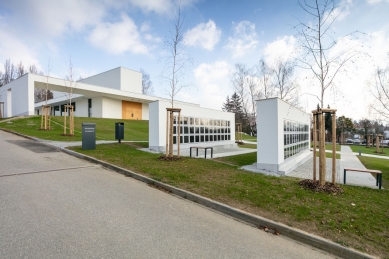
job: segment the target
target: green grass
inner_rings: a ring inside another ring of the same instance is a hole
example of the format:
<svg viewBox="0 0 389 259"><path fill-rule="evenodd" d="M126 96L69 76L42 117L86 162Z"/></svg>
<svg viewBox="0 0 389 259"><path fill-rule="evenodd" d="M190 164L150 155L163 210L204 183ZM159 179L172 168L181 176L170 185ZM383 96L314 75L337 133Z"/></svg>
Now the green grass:
<svg viewBox="0 0 389 259"><path fill-rule="evenodd" d="M382 178L382 185L387 187L388 189L389 183L389 160L385 159L376 158L360 156L357 156L362 163L366 168L375 170L379 170L383 173Z"/></svg>
<svg viewBox="0 0 389 259"><path fill-rule="evenodd" d="M240 167L245 165L249 165L254 163L257 162L257 153L255 152L251 153L232 156L215 158L214 160L219 161Z"/></svg>
<svg viewBox="0 0 389 259"><path fill-rule="evenodd" d="M237 145L241 148L244 148L257 149L257 145L255 144L249 144L243 143L245 144L241 144Z"/></svg>
<svg viewBox="0 0 389 259"><path fill-rule="evenodd" d="M81 141L82 137L81 131L83 121L84 122L96 123L96 140L114 140L115 136L115 122L124 122L124 140L139 141L148 141L148 121L138 120L103 119L97 118L74 117L75 136L61 136L63 133L63 117L59 116L55 116L51 117L51 126L52 130L48 131L40 130L41 116L32 116L31 117L12 120L11 123L4 122L0 124L0 128L6 129L30 136L47 140L64 141Z"/></svg>
<svg viewBox="0 0 389 259"><path fill-rule="evenodd" d="M225 163L210 160L187 158L174 162L161 161L157 159L160 155L143 152L128 145L118 144L98 145L97 150L82 150L78 147L71 148L78 152L118 165L157 180L198 194L258 215L328 238L340 244L380 256L387 256L389 252L388 240L389 242L389 190L385 189L381 190L352 186L342 186L344 193L337 196L320 193L316 193L303 189L298 185L299 179L288 177L275 177L252 173L238 169L237 166L254 163L256 159L256 153L240 155L221 159L216 159ZM370 162L367 168L385 167L385 163L363 158ZM389 173L386 168L384 187Z"/></svg>
<svg viewBox="0 0 389 259"><path fill-rule="evenodd" d="M242 134L242 140L248 141L255 142L257 141L257 137L244 134Z"/></svg>
<svg viewBox="0 0 389 259"><path fill-rule="evenodd" d="M352 150L354 152L359 152L360 149L361 151L361 153L364 154L369 154L383 156L389 156L389 149L388 147L384 147L384 154L380 153L376 153L376 147L372 147L368 148L366 146L358 145L348 145ZM379 149L379 152L383 151L382 150L381 146Z"/></svg>

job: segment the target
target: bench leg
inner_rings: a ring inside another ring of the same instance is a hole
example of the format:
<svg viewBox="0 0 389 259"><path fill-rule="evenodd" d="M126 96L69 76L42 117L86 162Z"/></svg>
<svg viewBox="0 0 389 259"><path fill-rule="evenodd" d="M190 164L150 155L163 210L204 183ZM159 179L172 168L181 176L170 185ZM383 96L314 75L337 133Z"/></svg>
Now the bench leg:
<svg viewBox="0 0 389 259"><path fill-rule="evenodd" d="M344 170L344 184L346 184L346 170Z"/></svg>
<svg viewBox="0 0 389 259"><path fill-rule="evenodd" d="M198 148L196 148L196 157L198 157Z"/></svg>
<svg viewBox="0 0 389 259"><path fill-rule="evenodd" d="M381 189L382 185L382 174L383 173L379 174L380 179L379 182L379 189Z"/></svg>
<svg viewBox="0 0 389 259"><path fill-rule="evenodd" d="M378 186L380 175L378 174L376 174L376 186Z"/></svg>
<svg viewBox="0 0 389 259"><path fill-rule="evenodd" d="M213 148L211 148L211 158L213 158Z"/></svg>
<svg viewBox="0 0 389 259"><path fill-rule="evenodd" d="M205 149L205 158L206 160L207 153L207 149Z"/></svg>
<svg viewBox="0 0 389 259"><path fill-rule="evenodd" d="M190 157L192 157L192 148L190 148Z"/></svg>

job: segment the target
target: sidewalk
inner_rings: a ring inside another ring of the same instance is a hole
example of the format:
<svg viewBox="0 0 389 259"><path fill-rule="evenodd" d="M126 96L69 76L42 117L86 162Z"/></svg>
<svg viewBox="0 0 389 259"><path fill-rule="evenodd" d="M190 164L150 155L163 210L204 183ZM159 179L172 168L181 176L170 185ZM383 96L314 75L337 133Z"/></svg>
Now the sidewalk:
<svg viewBox="0 0 389 259"><path fill-rule="evenodd" d="M336 182L339 184L343 184L344 180L344 168L348 168L365 169L364 165L360 162L356 155L359 153L353 153L349 146L341 146L341 159L336 159ZM365 186L371 188L377 189L376 183L376 179L372 175L368 173L356 172L348 172L346 176L346 184L348 185ZM310 159L304 164L292 171L287 176L295 177L305 179L313 179L313 159ZM332 159L326 157L326 181L332 182ZM316 158L316 173L318 178L319 172L319 160L320 159ZM384 157L372 155L368 155L362 154L365 156L389 159L388 157Z"/></svg>
<svg viewBox="0 0 389 259"><path fill-rule="evenodd" d="M341 158L340 165L341 173L340 177L341 179L341 183L343 183L343 168L347 168L366 169L356 156L357 153L353 153L350 147L341 145ZM349 185L366 186L372 188L376 188L376 180L370 173L354 172L348 172L346 178L346 184ZM377 157L381 158L383 157L371 155L369 156L373 157ZM367 156L369 155L364 155Z"/></svg>

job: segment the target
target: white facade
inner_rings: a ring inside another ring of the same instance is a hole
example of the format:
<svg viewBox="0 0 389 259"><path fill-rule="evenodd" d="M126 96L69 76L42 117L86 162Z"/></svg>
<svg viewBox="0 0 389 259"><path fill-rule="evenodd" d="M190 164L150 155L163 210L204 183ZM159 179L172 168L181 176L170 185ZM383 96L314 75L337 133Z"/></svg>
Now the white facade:
<svg viewBox="0 0 389 259"><path fill-rule="evenodd" d="M179 148L186 149L192 146L204 146L227 145L235 145L235 117L234 113L225 112L203 108L198 105L191 104L175 103L174 108L181 108L182 127L181 136L183 137ZM166 151L166 127L167 113L166 108L171 108L171 102L161 100L149 103L149 112L150 116L149 121L149 148L156 151L161 152ZM178 145L174 145L176 150ZM222 126L223 122L225 126Z"/></svg>
<svg viewBox="0 0 389 259"><path fill-rule="evenodd" d="M265 170L281 174L287 174L310 158L312 154L309 150L309 135L310 115L277 98L271 98L257 101L257 170Z"/></svg>

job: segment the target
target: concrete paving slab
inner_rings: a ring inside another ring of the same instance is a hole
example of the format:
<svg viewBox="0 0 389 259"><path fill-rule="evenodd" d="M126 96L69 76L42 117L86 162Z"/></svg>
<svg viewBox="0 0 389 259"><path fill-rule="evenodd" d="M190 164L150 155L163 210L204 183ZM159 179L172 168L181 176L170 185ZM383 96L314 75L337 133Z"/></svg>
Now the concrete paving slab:
<svg viewBox="0 0 389 259"><path fill-rule="evenodd" d="M340 161L341 176L342 184L343 182L343 172L344 168L366 169L364 166L352 151L350 147L342 145L341 148L341 163ZM373 188L379 188L377 187L376 186L376 180L370 173L354 172L348 172L346 177L346 184L349 185L365 186Z"/></svg>

